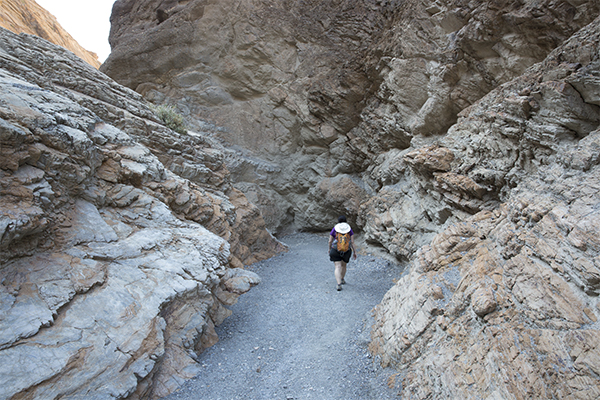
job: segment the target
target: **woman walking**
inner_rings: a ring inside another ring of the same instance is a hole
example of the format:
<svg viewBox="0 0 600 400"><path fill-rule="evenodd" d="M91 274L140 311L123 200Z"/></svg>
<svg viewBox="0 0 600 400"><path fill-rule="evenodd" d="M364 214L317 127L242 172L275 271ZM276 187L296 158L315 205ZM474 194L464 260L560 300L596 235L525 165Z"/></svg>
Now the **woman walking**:
<svg viewBox="0 0 600 400"><path fill-rule="evenodd" d="M342 286L345 282L346 266L352 255L354 260L357 258L354 243L354 233L350 226L346 221L346 216L340 216L337 223L330 233L328 245L330 261L334 262L335 268L334 272L337 284L337 291L342 290Z"/></svg>

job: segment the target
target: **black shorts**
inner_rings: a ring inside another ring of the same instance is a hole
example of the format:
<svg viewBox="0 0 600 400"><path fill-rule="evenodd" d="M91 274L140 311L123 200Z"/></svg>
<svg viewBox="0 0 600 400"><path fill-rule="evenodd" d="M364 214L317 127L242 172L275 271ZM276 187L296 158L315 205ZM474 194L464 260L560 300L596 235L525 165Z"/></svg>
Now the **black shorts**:
<svg viewBox="0 0 600 400"><path fill-rule="evenodd" d="M348 251L341 253L335 248L330 249L330 261L334 262L343 261L346 263L348 263L350 259L352 253L352 249L348 249Z"/></svg>

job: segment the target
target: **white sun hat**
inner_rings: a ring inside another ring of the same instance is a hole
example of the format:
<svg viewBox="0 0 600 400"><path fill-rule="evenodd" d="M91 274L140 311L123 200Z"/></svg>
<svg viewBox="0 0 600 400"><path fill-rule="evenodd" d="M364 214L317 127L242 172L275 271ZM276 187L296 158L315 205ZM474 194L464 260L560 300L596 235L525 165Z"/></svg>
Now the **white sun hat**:
<svg viewBox="0 0 600 400"><path fill-rule="evenodd" d="M336 232L343 234L349 233L351 229L350 225L344 222L340 223L338 223L334 228Z"/></svg>

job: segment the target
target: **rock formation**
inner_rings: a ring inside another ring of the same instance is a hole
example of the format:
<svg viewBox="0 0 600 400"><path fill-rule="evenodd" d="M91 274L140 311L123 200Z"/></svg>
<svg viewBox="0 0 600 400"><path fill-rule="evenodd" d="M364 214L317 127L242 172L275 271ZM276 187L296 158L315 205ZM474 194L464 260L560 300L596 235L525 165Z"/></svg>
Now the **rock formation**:
<svg viewBox="0 0 600 400"><path fill-rule="evenodd" d="M10 30L16 33L25 33L38 36L69 50L96 68L100 66L97 54L85 49L67 32L63 29L54 16L42 7L37 4L34 0L2 0L0 3L0 27Z"/></svg>
<svg viewBox="0 0 600 400"><path fill-rule="evenodd" d="M370 243L381 245L400 259L407 259L447 223L458 221L477 210L440 203L437 195L407 188L421 185L406 167L402 154L432 143L456 121L458 113L499 85L515 78L600 13L600 5L594 1L493 2L446 1L440 2L377 0L297 1L241 0L209 1L118 0L114 5L110 40L113 51L101 70L156 103L170 102L191 121L206 121L224 127L217 136L237 150L226 158L236 186L256 200L265 215L278 216L268 223L272 232L285 231L287 225L304 230L324 230L342 212L361 227ZM370 208L389 201L395 203L389 213L401 215L409 207L414 221L391 218L392 227L384 227L363 216L380 213ZM330 197L322 188L341 178L353 182L349 205ZM365 196L378 198L361 210L353 204L364 204ZM497 201L486 193L484 203ZM399 240L408 244L398 247Z"/></svg>
<svg viewBox="0 0 600 400"><path fill-rule="evenodd" d="M117 0L113 9L110 41L113 51L101 70L132 90L125 89L52 46L52 61L41 54L50 45L40 40L3 33L2 72L2 161L2 304L7 314L0 354L3 364L56 353L57 363L17 384L18 368L0 382L18 397L54 397L73 390L83 394L109 382L112 397L157 396L171 391L180 379L193 375L195 353L215 341L213 326L227 316L227 306L259 279L238 267L281 250L267 231L326 230L342 212L370 245L382 248L410 266L378 306L371 349L385 364L399 369L396 381L405 398L597 398L600 391L598 316L600 271L597 227L600 106L600 3L596 0L507 1L423 0ZM163 128L142 99L175 107L192 129L187 135ZM117 367L91 377L77 372L99 359ZM93 318L82 311L109 301L115 306ZM16 318L23 306L31 310L25 323Z"/></svg>
<svg viewBox="0 0 600 400"><path fill-rule="evenodd" d="M600 17L549 55L542 63L535 65L518 78L501 86L461 113L458 121L440 142L448 150L462 155L449 172L432 172L432 185L461 187L462 197L456 190L448 191L449 201L478 200L476 194L458 181L459 173L469 167L481 177L487 176L492 188L503 182L510 187L505 201L493 210L479 212L463 222L449 227L418 251L409 271L387 294L377 309L377 323L373 333L372 351L381 355L385 365L393 365L402 371L398 379L407 398L491 398L514 399L537 398L569 398L592 399L600 397L600 341L598 297L600 286L599 186L600 111L600 22Z"/></svg>
<svg viewBox="0 0 600 400"><path fill-rule="evenodd" d="M68 51L35 36L14 34L0 27L0 306L0 398L150 398L168 394L197 372L196 355L217 341L214 328L231 313L225 306L234 304L239 296L260 281L256 275L239 267L271 256L282 250L282 245L268 233L259 212L231 183L219 145L211 145L210 130L178 134L165 127L139 94L121 86Z"/></svg>
<svg viewBox="0 0 600 400"><path fill-rule="evenodd" d="M272 231L327 229L338 214L345 213L370 245L382 247L400 260L411 266L377 309L372 348L385 364L399 368L398 381L406 398L597 398L600 390L598 375L598 243L596 210L599 203L597 172L598 163L600 3L591 0L495 1L348 0L312 1L229 0L217 1L118 0L113 10L111 36L113 52L101 70L153 102L174 104L193 125L215 124L221 127L215 137L227 145L225 161L236 187L261 208Z"/></svg>

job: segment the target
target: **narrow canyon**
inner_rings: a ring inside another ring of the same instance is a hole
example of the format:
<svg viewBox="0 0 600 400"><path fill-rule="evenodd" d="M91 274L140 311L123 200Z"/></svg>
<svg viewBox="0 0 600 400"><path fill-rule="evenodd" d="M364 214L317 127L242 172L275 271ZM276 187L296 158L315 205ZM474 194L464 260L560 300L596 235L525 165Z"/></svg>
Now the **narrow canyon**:
<svg viewBox="0 0 600 400"><path fill-rule="evenodd" d="M111 13L110 56L99 68L90 55L42 32L61 32L52 16L32 1L3 1L0 6L0 108L0 399L16 399L113 399L156 399L167 395L198 373L202 352L219 341L215 330L231 313L230 307L261 279L246 267L288 250L278 238L297 232L325 232L344 214L359 236L361 251L390 257L405 270L375 308L369 350L387 368L397 370L403 399L598 399L600 394L600 3L596 0L433 0L116 0ZM160 115L161 110L182 118L184 128L174 130Z"/></svg>

